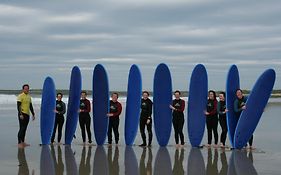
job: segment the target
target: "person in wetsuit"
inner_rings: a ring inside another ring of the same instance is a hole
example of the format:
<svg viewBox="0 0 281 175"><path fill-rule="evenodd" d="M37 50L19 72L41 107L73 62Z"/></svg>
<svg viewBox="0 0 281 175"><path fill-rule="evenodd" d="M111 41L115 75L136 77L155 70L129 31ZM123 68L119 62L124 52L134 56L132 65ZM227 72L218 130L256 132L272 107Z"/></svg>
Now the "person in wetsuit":
<svg viewBox="0 0 281 175"><path fill-rule="evenodd" d="M25 143L25 137L27 128L30 118L30 111L32 114L32 120L35 120L35 115L31 99L31 97L29 94L29 86L28 84L24 84L22 87L22 93L18 95L17 100L18 119L19 123L18 140L18 146L19 148L23 148L27 146L31 146L29 144Z"/></svg>
<svg viewBox="0 0 281 175"><path fill-rule="evenodd" d="M111 145L112 143L112 130L113 130L115 138L115 143L118 144L119 138L119 133L118 129L119 125L119 115L121 114L122 110L122 104L117 101L118 99L118 93L112 93L110 103L110 111L107 115L109 118L108 131L107 136L108 134L108 144Z"/></svg>
<svg viewBox="0 0 281 175"><path fill-rule="evenodd" d="M145 146L147 145L146 138L145 130L145 126L147 127L148 135L148 146L151 146L152 138L152 117L151 119L152 111L152 107L153 103L152 102L149 98L149 93L146 91L145 90L142 94L141 105L141 111L139 127L140 129L141 135L143 142L140 146Z"/></svg>
<svg viewBox="0 0 281 175"><path fill-rule="evenodd" d="M184 141L183 127L184 123L184 114L183 112L185 108L185 102L184 100L180 98L181 92L178 90L177 89L174 93L175 98L172 102L172 106L171 104L170 107L173 111L172 116L173 114L173 119L172 119L174 130L176 146L179 146L179 139L180 137L181 145L184 145L185 142Z"/></svg>
<svg viewBox="0 0 281 175"><path fill-rule="evenodd" d="M58 130L58 133L57 142L60 143L62 135L62 130L64 122L65 118L64 120L64 115L66 111L66 106L64 102L62 100L63 94L61 93L57 93L56 107L55 112L56 114L54 127L52 136L51 141L51 143L54 143L55 138L56 130Z"/></svg>
<svg viewBox="0 0 281 175"><path fill-rule="evenodd" d="M92 143L91 134L91 127L90 129L91 121L90 113L91 109L91 104L89 100L87 99L87 95L86 91L82 91L81 94L80 104L79 117L79 122L81 130L82 136L83 144L86 144L86 134L85 130L87 131L88 139L88 143Z"/></svg>
<svg viewBox="0 0 281 175"><path fill-rule="evenodd" d="M210 147L212 142L212 133L213 131L215 142L215 147L217 147L218 141L218 133L217 129L218 123L217 106L216 94L215 91L211 90L208 92L208 96L207 109L205 113L206 117L206 121L208 136L208 142L207 146Z"/></svg>
<svg viewBox="0 0 281 175"><path fill-rule="evenodd" d="M243 91L241 89L237 89L236 92L236 98L234 102L234 111L236 115L236 116L238 119L238 121L241 115L242 111L246 109L246 106L247 96L244 96ZM253 145L252 147L253 141L253 134L249 140L249 145L250 149L253 149Z"/></svg>
<svg viewBox="0 0 281 175"><path fill-rule="evenodd" d="M225 98L225 92L220 92L219 95L219 101L217 106L217 110L219 115L219 123L221 127L222 133L221 131L220 140L220 145L221 147L225 147L225 145L227 134L227 123L226 114L227 112Z"/></svg>

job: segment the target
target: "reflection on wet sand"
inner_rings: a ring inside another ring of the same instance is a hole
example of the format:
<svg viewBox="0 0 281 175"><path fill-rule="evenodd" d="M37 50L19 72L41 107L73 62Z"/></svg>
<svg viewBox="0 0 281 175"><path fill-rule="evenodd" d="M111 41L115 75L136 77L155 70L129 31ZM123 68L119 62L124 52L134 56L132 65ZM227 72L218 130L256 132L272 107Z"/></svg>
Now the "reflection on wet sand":
<svg viewBox="0 0 281 175"><path fill-rule="evenodd" d="M139 164L139 174L142 175L152 175L152 161L153 157L151 148L149 146L148 148L144 147L143 149L142 147L142 152ZM146 156L147 158L147 163L145 163L145 162ZM147 153L148 150L148 158L146 155Z"/></svg>
<svg viewBox="0 0 281 175"><path fill-rule="evenodd" d="M173 171L172 171L174 175L184 175L183 161L184 159L184 149L176 149L175 152L174 158L174 162Z"/></svg>
<svg viewBox="0 0 281 175"><path fill-rule="evenodd" d="M72 149L71 146L50 146L41 146L40 170L40 174L81 174L85 175L94 174L135 174L146 175L157 174L162 175L169 174L175 174L179 175L184 174L191 174L201 175L210 174L214 175L218 174L223 175L237 175L239 174L256 175L257 173L253 164L253 154L244 150L234 150L228 152L229 160L227 162L227 155L225 149L207 149L191 148L189 154L186 154L186 149L176 149L170 148L160 147L157 152L156 149L148 148L131 147L131 146L122 147L118 146L112 147L108 147L106 152L103 146L92 147L90 146L76 147L81 150L81 155L77 155ZM25 149L18 149L18 157L19 165L18 174L29 174L29 170L25 156ZM188 158L186 170L183 165L186 157ZM81 158L78 171L78 166L75 158ZM205 164L202 152L206 153L206 164ZM65 164L63 161L62 148L66 149L64 150ZM135 150L140 150L139 157L135 155ZM94 157L92 160L92 149L95 150ZM124 161L124 166L120 166L120 161ZM170 155L171 151L175 154ZM153 155L156 153L155 159ZM90 168L92 164L94 168ZM174 162L173 167L171 162ZM91 165L91 160L93 161Z"/></svg>
<svg viewBox="0 0 281 175"><path fill-rule="evenodd" d="M23 148L18 148L18 153L17 155L19 164L18 167L19 167L18 170L18 175L29 175L29 169L26 159L25 153L25 149ZM34 174L34 171L32 171L32 174Z"/></svg>

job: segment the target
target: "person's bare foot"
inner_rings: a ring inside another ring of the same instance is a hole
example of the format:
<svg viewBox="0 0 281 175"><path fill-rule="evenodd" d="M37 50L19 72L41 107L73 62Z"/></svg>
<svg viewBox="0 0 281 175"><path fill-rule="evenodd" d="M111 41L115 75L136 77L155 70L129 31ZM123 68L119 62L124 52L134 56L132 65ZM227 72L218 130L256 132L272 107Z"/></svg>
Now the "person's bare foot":
<svg viewBox="0 0 281 175"><path fill-rule="evenodd" d="M250 151L251 150L255 150L256 148L252 146L249 146Z"/></svg>
<svg viewBox="0 0 281 175"><path fill-rule="evenodd" d="M204 145L209 148L212 146L209 144Z"/></svg>
<svg viewBox="0 0 281 175"><path fill-rule="evenodd" d="M18 148L24 148L24 145L21 143L19 143L18 146Z"/></svg>
<svg viewBox="0 0 281 175"><path fill-rule="evenodd" d="M22 143L24 147L30 146L31 145L24 142Z"/></svg>
<svg viewBox="0 0 281 175"><path fill-rule="evenodd" d="M214 144L214 148L218 148L219 147L218 144Z"/></svg>

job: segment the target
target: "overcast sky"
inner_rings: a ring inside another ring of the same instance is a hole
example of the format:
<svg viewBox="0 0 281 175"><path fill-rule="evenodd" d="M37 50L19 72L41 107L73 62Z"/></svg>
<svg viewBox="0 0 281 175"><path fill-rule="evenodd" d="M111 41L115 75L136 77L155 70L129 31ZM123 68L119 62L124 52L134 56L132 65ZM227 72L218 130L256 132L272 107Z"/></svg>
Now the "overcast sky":
<svg viewBox="0 0 281 175"><path fill-rule="evenodd" d="M91 89L93 68L98 63L103 64L108 72L110 90L126 90L128 73L131 65L138 64L142 72L143 88L152 90L154 72L158 64L162 62L166 63L171 71L173 82L173 89L188 90L191 73L196 64L202 63L206 66L209 77L209 89L223 90L225 86L226 75L230 66L236 64L240 72L242 89L251 89L259 75L267 68L274 68L277 74L277 79L274 89L281 89L281 0L258 1L250 0L154 0L92 0L82 1L72 0L48 1L24 0L2 0L0 4L0 75L1 79L0 89L20 89L23 83L29 83L32 88L41 88L46 76L51 76L55 81L57 88L68 88L71 70L74 65L78 65L81 69L83 81L83 89Z"/></svg>

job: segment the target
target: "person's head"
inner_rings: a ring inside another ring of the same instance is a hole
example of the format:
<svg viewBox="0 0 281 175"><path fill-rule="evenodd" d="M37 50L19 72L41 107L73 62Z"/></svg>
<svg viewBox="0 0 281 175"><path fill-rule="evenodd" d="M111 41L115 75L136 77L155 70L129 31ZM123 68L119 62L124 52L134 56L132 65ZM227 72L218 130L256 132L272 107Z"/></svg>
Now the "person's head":
<svg viewBox="0 0 281 175"><path fill-rule="evenodd" d="M175 98L178 99L180 98L181 94L182 93L178 90L177 89L174 93Z"/></svg>
<svg viewBox="0 0 281 175"><path fill-rule="evenodd" d="M22 87L22 91L26 94L30 93L29 92L29 85L28 84L24 84Z"/></svg>
<svg viewBox="0 0 281 175"><path fill-rule="evenodd" d="M220 91L219 96L220 101L225 101L225 92L221 92Z"/></svg>
<svg viewBox="0 0 281 175"><path fill-rule="evenodd" d="M57 97L56 95L58 101L61 101L63 96L63 94L61 93L57 93Z"/></svg>
<svg viewBox="0 0 281 175"><path fill-rule="evenodd" d="M148 99L149 95L149 92L147 91L143 91L142 95L143 99L146 99L144 100Z"/></svg>
<svg viewBox="0 0 281 175"><path fill-rule="evenodd" d="M216 92L214 90L210 90L208 93L208 97L211 101L212 100L216 99Z"/></svg>
<svg viewBox="0 0 281 175"><path fill-rule="evenodd" d="M87 95L87 92L86 91L82 91L81 94L81 99L86 99Z"/></svg>
<svg viewBox="0 0 281 175"><path fill-rule="evenodd" d="M241 89L237 89L236 92L236 96L238 99L242 99L243 97L243 91Z"/></svg>
<svg viewBox="0 0 281 175"><path fill-rule="evenodd" d="M113 102L116 102L118 98L118 93L114 92L115 93L112 93L111 97Z"/></svg>

